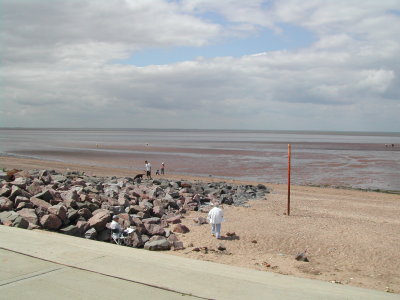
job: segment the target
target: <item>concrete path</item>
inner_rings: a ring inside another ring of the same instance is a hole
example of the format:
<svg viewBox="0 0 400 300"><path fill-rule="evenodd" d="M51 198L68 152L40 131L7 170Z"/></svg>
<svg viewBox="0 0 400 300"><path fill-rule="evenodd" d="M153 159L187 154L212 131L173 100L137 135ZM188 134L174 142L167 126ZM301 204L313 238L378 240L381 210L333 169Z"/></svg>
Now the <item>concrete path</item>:
<svg viewBox="0 0 400 300"><path fill-rule="evenodd" d="M145 250L131 248L43 231L32 231L15 228L0 226L0 299L122 299L126 297L132 297L136 299L400 299L400 295L306 279L202 261L193 260Z"/></svg>

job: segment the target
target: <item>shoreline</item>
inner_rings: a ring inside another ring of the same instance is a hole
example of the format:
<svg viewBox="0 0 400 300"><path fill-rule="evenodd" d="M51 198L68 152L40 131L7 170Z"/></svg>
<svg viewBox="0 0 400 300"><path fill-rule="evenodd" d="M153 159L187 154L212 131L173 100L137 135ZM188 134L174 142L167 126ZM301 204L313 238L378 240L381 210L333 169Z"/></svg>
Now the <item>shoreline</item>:
<svg viewBox="0 0 400 300"><path fill-rule="evenodd" d="M167 174L163 178L173 180L224 182L243 184L264 184L272 191L263 200L249 200L247 207L223 205L226 220L222 225L222 240L217 240L211 236L209 225L198 225L193 221L199 217L206 217L205 213L196 211L188 212L182 220L182 224L190 228L190 232L178 236L185 246L184 250L163 252L169 255L175 255L271 272L327 281L336 284L345 284L391 292L400 293L400 225L398 217L400 213L400 195L379 192L329 187L291 186L291 216L286 216L287 185L262 182L235 180L226 180L215 177L202 177ZM22 169L56 170L60 172L79 171L91 176L114 177L132 177L138 173L128 169L111 168L31 159L15 158L0 156L0 167ZM301 262L294 259L296 254L306 251L310 262ZM223 252L216 250L222 243L227 250Z"/></svg>
<svg viewBox="0 0 400 300"><path fill-rule="evenodd" d="M143 173L145 172L138 169L94 165L77 163L71 163L59 160L46 160L39 158L23 157L19 157L11 155L0 155L0 169L5 168L11 169L17 166L24 169L32 169L35 165L39 170L41 166L50 166L48 167L41 167L44 169L53 168L57 171L66 171L70 170L83 171L89 175L100 176L110 176L111 172L129 177L133 177L137 174ZM279 187L282 188L287 187L287 183L275 183L258 180L246 180L220 176L208 176L194 175L182 173L171 173L167 172L164 176L160 175L156 178L187 179L205 181L220 181L249 184L261 183L266 185ZM328 188L330 189L347 190L365 192L371 192L398 195L400 195L400 190L393 190L369 188L362 188L347 186L341 186L326 184L307 184L303 185L297 184L291 184L291 187L311 187L324 189ZM152 174L155 179L156 175Z"/></svg>

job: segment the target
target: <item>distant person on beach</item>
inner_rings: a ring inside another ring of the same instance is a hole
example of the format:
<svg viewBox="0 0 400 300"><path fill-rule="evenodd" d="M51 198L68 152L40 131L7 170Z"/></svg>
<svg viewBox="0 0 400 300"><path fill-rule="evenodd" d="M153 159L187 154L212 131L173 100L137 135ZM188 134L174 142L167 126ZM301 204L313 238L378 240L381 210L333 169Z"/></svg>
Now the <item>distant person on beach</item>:
<svg viewBox="0 0 400 300"><path fill-rule="evenodd" d="M166 163L162 162L160 170L161 174L162 175L166 174L164 173L165 171L165 164Z"/></svg>
<svg viewBox="0 0 400 300"><path fill-rule="evenodd" d="M211 232L217 239L220 239L221 225L221 224L224 220L223 215L223 211L219 206L219 202L215 202L213 203L214 207L209 211L207 219L210 224L212 225Z"/></svg>
<svg viewBox="0 0 400 300"><path fill-rule="evenodd" d="M145 164L145 168L147 179L152 179L151 176L151 166L150 161L149 163L146 159Z"/></svg>

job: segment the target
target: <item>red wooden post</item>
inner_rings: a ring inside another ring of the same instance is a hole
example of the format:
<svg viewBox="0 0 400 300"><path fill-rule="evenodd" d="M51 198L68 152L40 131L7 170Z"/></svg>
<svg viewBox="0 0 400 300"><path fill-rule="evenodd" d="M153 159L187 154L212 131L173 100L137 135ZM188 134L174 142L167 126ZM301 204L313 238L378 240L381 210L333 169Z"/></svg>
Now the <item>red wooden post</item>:
<svg viewBox="0 0 400 300"><path fill-rule="evenodd" d="M292 145L288 144L288 195L287 212L288 217L290 214L290 190L291 168L291 146Z"/></svg>

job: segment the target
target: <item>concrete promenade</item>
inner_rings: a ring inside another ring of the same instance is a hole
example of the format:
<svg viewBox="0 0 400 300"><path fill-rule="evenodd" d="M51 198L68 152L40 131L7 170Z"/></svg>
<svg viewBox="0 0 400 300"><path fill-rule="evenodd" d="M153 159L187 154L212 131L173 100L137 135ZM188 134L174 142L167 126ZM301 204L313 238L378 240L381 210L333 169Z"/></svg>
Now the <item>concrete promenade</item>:
<svg viewBox="0 0 400 300"><path fill-rule="evenodd" d="M0 226L0 299L123 299L127 297L137 299L400 299L400 295L319 281L299 278L277 274L173 256L162 253L136 249L44 231L32 231L4 226Z"/></svg>

